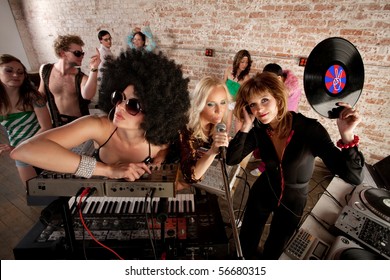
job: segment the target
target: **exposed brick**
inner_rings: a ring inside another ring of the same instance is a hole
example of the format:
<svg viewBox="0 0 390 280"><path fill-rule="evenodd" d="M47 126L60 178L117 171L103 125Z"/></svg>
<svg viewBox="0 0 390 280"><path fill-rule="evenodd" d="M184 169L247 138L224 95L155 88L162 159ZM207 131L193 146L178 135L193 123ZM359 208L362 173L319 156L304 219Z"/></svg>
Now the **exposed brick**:
<svg viewBox="0 0 390 280"><path fill-rule="evenodd" d="M298 57L307 57L317 44L328 37L343 37L354 44L363 58L365 71L364 86L358 105L363 121L357 128L362 142L361 149L365 155L367 161L373 163L390 152L390 132L388 128L390 111L390 30L390 4L375 0L360 1L350 0L336 2L329 0L317 1L285 0L266 1L234 0L205 0L180 2L171 0L162 2L154 0L114 1L103 0L99 1L52 0L28 1L8 0L32 68L36 71L40 64L56 60L52 47L53 40L59 34L73 33L81 35L86 44L84 48L88 55L93 52L98 43L96 36L97 31L102 28L110 30L114 39L113 52L118 53L126 47L126 37L135 26L142 26L148 20L160 50L183 66L184 75L190 78L189 88L192 90L201 77L207 74L213 74L222 78L224 70L232 64L233 57L238 50L245 49L250 51L253 61L251 73L255 73L263 68L266 63L273 61L280 64L283 68L290 69L299 77L302 88L304 68L298 66ZM335 121L319 116L308 103L304 93L298 110L309 117L316 118L328 129L333 140L337 141L339 137ZM205 47L214 49L215 53L213 57L204 57ZM84 61L83 68L87 69L88 65Z"/></svg>

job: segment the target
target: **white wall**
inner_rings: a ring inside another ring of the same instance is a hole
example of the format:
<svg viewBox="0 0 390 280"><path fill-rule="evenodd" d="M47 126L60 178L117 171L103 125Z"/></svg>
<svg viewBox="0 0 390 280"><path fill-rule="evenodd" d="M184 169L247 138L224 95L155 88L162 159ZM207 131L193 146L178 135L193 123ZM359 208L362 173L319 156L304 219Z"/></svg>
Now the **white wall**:
<svg viewBox="0 0 390 280"><path fill-rule="evenodd" d="M28 71L32 70L29 62L21 40L14 18L9 5L8 0L0 0L0 46L0 52L1 54L5 53L10 54L20 59L27 69Z"/></svg>

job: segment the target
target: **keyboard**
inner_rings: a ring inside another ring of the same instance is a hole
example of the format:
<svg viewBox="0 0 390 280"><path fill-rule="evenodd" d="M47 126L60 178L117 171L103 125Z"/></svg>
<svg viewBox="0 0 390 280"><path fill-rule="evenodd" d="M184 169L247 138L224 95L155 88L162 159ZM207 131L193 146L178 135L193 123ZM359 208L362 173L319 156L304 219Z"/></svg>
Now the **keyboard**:
<svg viewBox="0 0 390 280"><path fill-rule="evenodd" d="M226 192L225 191L224 181L221 166L221 160L215 159L208 169L204 175L202 180L194 184L194 186L203 189L208 192L220 196L225 196ZM237 165L231 166L227 165L226 168L228 176L229 188L232 189L236 180L236 178L240 170L240 166L238 163Z"/></svg>
<svg viewBox="0 0 390 280"><path fill-rule="evenodd" d="M143 197L91 197L86 200L84 198L81 207L83 215L120 215L133 214L154 213L156 214L159 207L160 201L165 198L155 197L151 200ZM168 213L174 214L181 213L194 213L196 209L195 210L194 194L177 194L176 197L170 197L166 199L167 201L166 209ZM72 197L69 201L69 208L73 212L75 208L75 197ZM77 203L79 203L79 199L77 199Z"/></svg>

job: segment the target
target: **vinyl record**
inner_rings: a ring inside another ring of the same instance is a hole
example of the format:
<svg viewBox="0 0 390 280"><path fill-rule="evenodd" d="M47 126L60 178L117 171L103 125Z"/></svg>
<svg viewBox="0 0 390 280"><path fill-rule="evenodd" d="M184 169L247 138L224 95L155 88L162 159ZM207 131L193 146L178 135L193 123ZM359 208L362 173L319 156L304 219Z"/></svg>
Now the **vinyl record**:
<svg viewBox="0 0 390 280"><path fill-rule="evenodd" d="M378 216L388 222L390 222L390 191L384 190L386 189L372 188L368 188L370 189L365 189L361 191L360 196L363 202L366 206L369 209Z"/></svg>
<svg viewBox="0 0 390 280"><path fill-rule="evenodd" d="M337 118L342 108L336 105L337 102L346 102L353 106L356 104L361 94L364 82L364 67L362 59L358 51L353 44L345 39L337 37L333 37L324 40L314 47L307 60L304 72L304 88L307 99L309 103L316 112L325 117L332 118Z"/></svg>

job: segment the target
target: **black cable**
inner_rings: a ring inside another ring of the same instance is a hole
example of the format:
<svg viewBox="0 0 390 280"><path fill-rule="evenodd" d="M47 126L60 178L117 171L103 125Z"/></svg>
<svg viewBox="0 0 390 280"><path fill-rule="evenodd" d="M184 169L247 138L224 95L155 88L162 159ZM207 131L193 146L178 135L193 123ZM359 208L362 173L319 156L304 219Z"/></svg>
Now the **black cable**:
<svg viewBox="0 0 390 280"><path fill-rule="evenodd" d="M87 260L88 260L86 248L85 230L84 226L83 228L82 226L82 237L83 251L84 259Z"/></svg>
<svg viewBox="0 0 390 280"><path fill-rule="evenodd" d="M281 205L287 210L291 213L298 218L302 219L302 215L298 215L288 207L281 201L280 200L280 205ZM275 192L275 190L273 188L271 183L267 172L265 172L265 174L267 178L270 188L275 197L278 202L279 200L279 199Z"/></svg>
<svg viewBox="0 0 390 280"><path fill-rule="evenodd" d="M314 190L317 186L321 186L322 189L325 190L327 189L321 184L329 178L332 177L334 177L333 173L332 175L327 175L325 176L318 182L313 178L310 179L316 183L316 184L313 188L313 189L308 192L310 192L314 191Z"/></svg>
<svg viewBox="0 0 390 280"><path fill-rule="evenodd" d="M85 187L81 187L77 192L74 198L74 201L70 209L69 209L71 214L75 215L78 211L78 204L77 199L82 193L85 189Z"/></svg>
<svg viewBox="0 0 390 280"><path fill-rule="evenodd" d="M89 197L93 195L97 192L97 188L95 187L92 188L91 187L87 194L84 201L88 199Z"/></svg>
<svg viewBox="0 0 390 280"><path fill-rule="evenodd" d="M325 221L315 215L314 213L310 212L309 215L315 219L318 223L319 224L327 231L329 231L329 227L332 226Z"/></svg>
<svg viewBox="0 0 390 280"><path fill-rule="evenodd" d="M155 243L152 237L151 229L150 229L148 221L147 204L147 200L150 194L153 194L154 196L154 188L150 190L146 193L144 201L144 209L146 227L151 245L154 257L157 259L157 255L156 250ZM153 228L152 230L154 230Z"/></svg>
<svg viewBox="0 0 390 280"><path fill-rule="evenodd" d="M85 229L84 227L82 228L83 230L82 234L83 238L83 249L84 259L87 260L88 260L87 253L87 249L85 235ZM90 189L84 199L83 204L87 203L87 199L89 198L97 192L97 188L95 187L94 187ZM84 206L80 205L80 211L82 211L83 207Z"/></svg>
<svg viewBox="0 0 390 280"><path fill-rule="evenodd" d="M330 200L332 201L338 206L341 208L342 208L342 206L340 202L328 191L327 190L321 195L327 196L332 199Z"/></svg>
<svg viewBox="0 0 390 280"><path fill-rule="evenodd" d="M325 181L332 177L334 177L333 174L331 175L325 175L319 182L317 181L312 177L310 180L314 182L315 182L315 186L314 186L309 190L307 194L308 196L308 200L310 200L314 206L316 201L317 202L324 191L326 191L326 188L321 184ZM315 199L312 199L314 198L310 195L319 185L323 190L323 192L319 192L317 195L319 196ZM309 187L310 188L310 184Z"/></svg>
<svg viewBox="0 0 390 280"><path fill-rule="evenodd" d="M152 225L153 240L156 241L156 239L154 227L154 219L153 206L153 202L154 196L156 189L154 188L152 188L149 194L150 202L149 206L150 212L151 225Z"/></svg>
<svg viewBox="0 0 390 280"><path fill-rule="evenodd" d="M78 192L75 198L76 208L75 215L78 211L82 211L82 204L86 203L86 200L97 190L94 186L93 188L88 190L86 195L84 201L80 203L77 203L77 197L81 195L85 189L83 186ZM82 227L82 244L84 259L88 261L87 252L86 248L87 250L85 235L85 229L86 228Z"/></svg>
<svg viewBox="0 0 390 280"><path fill-rule="evenodd" d="M247 204L245 202L245 205L243 209L241 209L243 204L244 199L247 187L248 189L248 194L250 190L250 186L248 182L246 170L241 167L245 175L245 178L241 177L242 176L237 176L237 178L243 180L244 182L244 189L242 193L241 198L240 204L238 209L241 213L241 214L238 219L238 223L242 221L244 213L245 213L246 208Z"/></svg>

